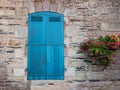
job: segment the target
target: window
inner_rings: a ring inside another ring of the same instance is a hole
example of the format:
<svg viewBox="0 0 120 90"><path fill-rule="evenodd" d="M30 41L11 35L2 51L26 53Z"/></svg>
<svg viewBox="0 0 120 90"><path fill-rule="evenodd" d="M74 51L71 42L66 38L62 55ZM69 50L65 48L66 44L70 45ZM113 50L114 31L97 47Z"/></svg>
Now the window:
<svg viewBox="0 0 120 90"><path fill-rule="evenodd" d="M28 69L27 78L29 80L63 80L64 78L64 22L63 15L58 13L52 12L35 12L37 13L33 13L29 14L28 19L28 56L27 71ZM53 22L55 23L50 23Z"/></svg>

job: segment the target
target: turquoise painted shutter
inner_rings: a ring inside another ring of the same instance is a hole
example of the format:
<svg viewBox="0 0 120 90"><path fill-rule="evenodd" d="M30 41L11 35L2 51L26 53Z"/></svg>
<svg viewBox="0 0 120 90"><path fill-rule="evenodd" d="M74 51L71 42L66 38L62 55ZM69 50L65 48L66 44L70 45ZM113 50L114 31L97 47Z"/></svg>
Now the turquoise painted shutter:
<svg viewBox="0 0 120 90"><path fill-rule="evenodd" d="M39 12L35 13L29 14L28 19L28 64L27 71L28 69L27 79L30 80L63 80L64 78L64 19L63 15L57 13L51 12Z"/></svg>

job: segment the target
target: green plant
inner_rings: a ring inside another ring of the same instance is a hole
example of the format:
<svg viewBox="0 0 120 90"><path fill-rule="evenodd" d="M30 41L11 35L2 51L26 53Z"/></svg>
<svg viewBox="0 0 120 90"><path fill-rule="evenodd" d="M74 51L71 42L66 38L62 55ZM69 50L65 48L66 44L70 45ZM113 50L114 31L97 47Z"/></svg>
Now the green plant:
<svg viewBox="0 0 120 90"><path fill-rule="evenodd" d="M80 42L80 47L81 51L85 52L86 54L87 52L87 57L90 57L92 63L93 62L94 62L105 67L107 67L109 64L114 63L112 64L117 64L118 60L114 58L116 57L115 53L115 50L118 50L120 46L120 34L116 35L109 35L101 36L96 39L92 38L90 38L87 40L81 43Z"/></svg>

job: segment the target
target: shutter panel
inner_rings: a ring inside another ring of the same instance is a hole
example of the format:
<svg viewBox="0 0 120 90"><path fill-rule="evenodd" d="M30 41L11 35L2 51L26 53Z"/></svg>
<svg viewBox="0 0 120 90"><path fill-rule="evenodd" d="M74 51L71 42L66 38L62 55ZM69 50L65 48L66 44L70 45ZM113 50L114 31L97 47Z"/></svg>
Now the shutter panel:
<svg viewBox="0 0 120 90"><path fill-rule="evenodd" d="M37 46L28 46L28 52L30 52L28 58L29 56L28 60L29 58L28 67L28 80L34 80L47 79L45 78L46 72L46 46L39 46L35 45Z"/></svg>
<svg viewBox="0 0 120 90"><path fill-rule="evenodd" d="M45 22L44 24L45 17L43 16L29 15L28 20L28 72L27 79L30 80L40 80L44 79L43 80L47 78L45 78L46 72L46 50L47 50L45 45L46 43L46 37L45 26Z"/></svg>
<svg viewBox="0 0 120 90"><path fill-rule="evenodd" d="M63 48L64 50L63 46L57 46L53 45L55 46L51 45L53 46L47 46L47 77L45 77L49 80L50 79L54 79L52 80L56 79L60 79L58 80L63 79L64 79L64 59L63 54L64 56L63 50L64 52Z"/></svg>
<svg viewBox="0 0 120 90"><path fill-rule="evenodd" d="M45 17L43 16L38 16L40 17L36 16L29 16L30 20L29 18L28 27L28 44L33 45L42 45L46 44L46 39L45 41L46 37L45 23L44 20L45 22Z"/></svg>
<svg viewBox="0 0 120 90"><path fill-rule="evenodd" d="M47 70L48 75L50 74L54 74L52 76L48 76L47 78L47 79L51 78L56 79L64 79L64 30L63 32L64 28L64 23L62 21L62 17L55 15L57 16L52 17L54 16L48 16L47 19L48 19L47 26L48 27L46 33L47 31L47 44L48 42L47 51L47 63L48 61L47 66L48 67ZM52 67L51 68L51 69L48 68Z"/></svg>
<svg viewBox="0 0 120 90"><path fill-rule="evenodd" d="M28 18L28 70L27 79L30 80L63 80L64 78L64 30L63 15L57 13L49 12L39 12L31 14L30 14Z"/></svg>
<svg viewBox="0 0 120 90"><path fill-rule="evenodd" d="M47 28L47 42L48 44L52 44L52 45L63 45L64 44L64 31L63 30L64 30L63 24L64 25L63 22L60 22L61 17L54 17L54 18L52 17L52 19L51 19L51 17L48 17L49 22L47 22L47 27L49 27ZM50 19L53 20L51 23ZM59 23L58 20L59 20ZM54 21L54 22L53 22Z"/></svg>

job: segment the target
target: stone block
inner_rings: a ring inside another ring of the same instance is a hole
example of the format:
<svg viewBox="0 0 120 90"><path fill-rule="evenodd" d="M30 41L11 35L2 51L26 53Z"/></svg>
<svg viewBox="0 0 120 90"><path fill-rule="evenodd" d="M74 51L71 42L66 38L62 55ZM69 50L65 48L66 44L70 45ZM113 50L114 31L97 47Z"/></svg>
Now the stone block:
<svg viewBox="0 0 120 90"><path fill-rule="evenodd" d="M102 8L104 7L99 7L97 14L98 13L102 15L109 15L110 13L110 12L107 7Z"/></svg>
<svg viewBox="0 0 120 90"><path fill-rule="evenodd" d="M44 0L42 4L43 6L43 11L49 11L50 7L49 9L50 5L50 1L48 0Z"/></svg>
<svg viewBox="0 0 120 90"><path fill-rule="evenodd" d="M11 16L15 16L15 10L7 10L6 13L7 15Z"/></svg>
<svg viewBox="0 0 120 90"><path fill-rule="evenodd" d="M86 73L86 71L76 71L76 75L74 76L81 77L85 77Z"/></svg>
<svg viewBox="0 0 120 90"><path fill-rule="evenodd" d="M58 12L62 14L63 12L65 7L64 3L60 2L58 3L57 12Z"/></svg>
<svg viewBox="0 0 120 90"><path fill-rule="evenodd" d="M118 0L114 1L112 3L113 8L114 7L119 7L120 5L120 1Z"/></svg>
<svg viewBox="0 0 120 90"><path fill-rule="evenodd" d="M90 3L89 2L86 2L82 3L77 3L77 7L80 8L88 8L88 7ZM94 2L94 1L93 0L93 2Z"/></svg>
<svg viewBox="0 0 120 90"><path fill-rule="evenodd" d="M72 37L73 44L74 43L79 43L85 40L85 39L89 39L86 37L78 36L74 37L76 36Z"/></svg>
<svg viewBox="0 0 120 90"><path fill-rule="evenodd" d="M21 69L24 65L24 63L19 61L17 61L19 59L14 59L14 62L10 63L8 66L12 68L20 67ZM13 57L14 57L14 56L13 55ZM15 61L15 60L16 60L16 61Z"/></svg>
<svg viewBox="0 0 120 90"><path fill-rule="evenodd" d="M95 87L101 87L108 86L112 85L112 82L110 81L104 81L106 82L102 81L100 82L92 82L90 85L90 86Z"/></svg>
<svg viewBox="0 0 120 90"><path fill-rule="evenodd" d="M22 40L12 39L9 40L9 45L12 46L19 46L17 47L21 46L22 42Z"/></svg>
<svg viewBox="0 0 120 90"><path fill-rule="evenodd" d="M56 12L57 10L57 5L58 4L54 3L50 5L50 11Z"/></svg>
<svg viewBox="0 0 120 90"><path fill-rule="evenodd" d="M23 14L23 8L19 7L17 7L15 11L17 11L14 13L18 16L22 16Z"/></svg>
<svg viewBox="0 0 120 90"><path fill-rule="evenodd" d="M25 26L18 25L17 27L16 25L15 32L15 37L18 38L22 38L27 37L27 31Z"/></svg>
<svg viewBox="0 0 120 90"><path fill-rule="evenodd" d="M61 86L60 88L60 86L31 86L31 90L61 90ZM62 89L62 90L66 90L64 89Z"/></svg>
<svg viewBox="0 0 120 90"><path fill-rule="evenodd" d="M35 5L35 11L42 11L42 2L36 2L34 3Z"/></svg>
<svg viewBox="0 0 120 90"><path fill-rule="evenodd" d="M79 90L78 86L79 87L76 83L71 83L73 84L68 84L67 86L68 90Z"/></svg>
<svg viewBox="0 0 120 90"><path fill-rule="evenodd" d="M26 4L29 12L30 13L36 12L35 11L34 1L25 2L28 4Z"/></svg>
<svg viewBox="0 0 120 90"><path fill-rule="evenodd" d="M5 52L5 50L4 49L0 49L0 54L4 54Z"/></svg>
<svg viewBox="0 0 120 90"><path fill-rule="evenodd" d="M66 7L64 11L64 15L67 16L76 16L78 12L76 8L72 7Z"/></svg>
<svg viewBox="0 0 120 90"><path fill-rule="evenodd" d="M0 77L6 76L6 72L7 73L5 69L3 68L1 68L0 71ZM1 66L1 65L0 64L0 66Z"/></svg>
<svg viewBox="0 0 120 90"><path fill-rule="evenodd" d="M66 67L66 71L65 76L75 76L75 68L73 67Z"/></svg>
<svg viewBox="0 0 120 90"><path fill-rule="evenodd" d="M0 45L2 46L6 46L8 44L8 40L4 38L0 38Z"/></svg>
<svg viewBox="0 0 120 90"><path fill-rule="evenodd" d="M15 4L10 3L12 2L8 0L3 1L5 0L1 0L0 5L3 7L10 7L14 5Z"/></svg>
<svg viewBox="0 0 120 90"><path fill-rule="evenodd" d="M23 8L23 13L22 11L23 16L28 16L28 12L27 8Z"/></svg>
<svg viewBox="0 0 120 90"><path fill-rule="evenodd" d="M69 18L71 22L75 22L86 21L87 18L88 21L88 17L87 16L77 15L78 16L70 17ZM86 18L84 18L85 16ZM92 18L92 17L91 16L91 18Z"/></svg>
<svg viewBox="0 0 120 90"><path fill-rule="evenodd" d="M115 86L111 85L110 87L109 85L109 90L120 90L120 86Z"/></svg>
<svg viewBox="0 0 120 90"><path fill-rule="evenodd" d="M12 76L12 68L8 67L7 68L7 73L8 77Z"/></svg>
<svg viewBox="0 0 120 90"><path fill-rule="evenodd" d="M101 29L104 30L109 30L109 24L105 22L102 22L101 25Z"/></svg>
<svg viewBox="0 0 120 90"><path fill-rule="evenodd" d="M7 25L8 24L8 20L6 19L2 19L2 24Z"/></svg>
<svg viewBox="0 0 120 90"><path fill-rule="evenodd" d="M46 87L38 86L31 86L31 90L48 90L48 87L44 88Z"/></svg>
<svg viewBox="0 0 120 90"><path fill-rule="evenodd" d="M100 80L104 79L104 74L101 72L89 72L91 71L87 72L87 74L86 74L88 79L93 80Z"/></svg>
<svg viewBox="0 0 120 90"><path fill-rule="evenodd" d="M120 15L116 14L113 14L109 15L108 19L109 17L109 22L112 22L115 23L113 22L118 23L120 20Z"/></svg>
<svg viewBox="0 0 120 90"><path fill-rule="evenodd" d="M76 67L80 68L82 68L77 71L79 71L83 69L85 69L81 67L85 67L85 63L81 60L74 60L76 59L72 60L73 61L69 62L69 66L72 67L78 68Z"/></svg>
<svg viewBox="0 0 120 90"><path fill-rule="evenodd" d="M13 71L13 76L25 76L25 70L22 68L14 68Z"/></svg>
<svg viewBox="0 0 120 90"><path fill-rule="evenodd" d="M18 7L22 7L23 6L23 2L19 1L21 2L15 2L15 6ZM22 0L22 1L23 1L24 0Z"/></svg>
<svg viewBox="0 0 120 90"><path fill-rule="evenodd" d="M89 5L87 5L91 8L96 8L98 5L98 1L94 0L89 0Z"/></svg>
<svg viewBox="0 0 120 90"><path fill-rule="evenodd" d="M15 58L23 58L24 54L24 50L22 49L15 49L15 53L13 54L15 54Z"/></svg>
<svg viewBox="0 0 120 90"><path fill-rule="evenodd" d="M101 29L107 31L116 31L117 29L117 32L120 28L120 24L119 26L120 23L118 22L106 22L108 23L102 22L101 25Z"/></svg>
<svg viewBox="0 0 120 90"><path fill-rule="evenodd" d="M112 70L120 70L120 59L119 62L116 64L112 64L111 66Z"/></svg>
<svg viewBox="0 0 120 90"><path fill-rule="evenodd" d="M109 29L115 30L119 30L120 28L120 22L112 22L110 23L109 24Z"/></svg>
<svg viewBox="0 0 120 90"><path fill-rule="evenodd" d="M120 81L113 81L113 83L112 81L113 85L118 86L120 86Z"/></svg>
<svg viewBox="0 0 120 90"><path fill-rule="evenodd" d="M104 74L103 72L104 75L105 80L106 79L115 80L120 79L120 70L106 70L108 71L104 71Z"/></svg>
<svg viewBox="0 0 120 90"><path fill-rule="evenodd" d="M9 77L9 79L11 79L13 81L17 81L22 82L24 78L23 76L12 76L14 77ZM19 84L19 86L20 86L20 85ZM24 90L24 89L23 88L23 90Z"/></svg>
<svg viewBox="0 0 120 90"><path fill-rule="evenodd" d="M75 25L68 25L70 26L65 26L65 35L68 36L75 36L79 34L80 33L79 28L79 26Z"/></svg>
<svg viewBox="0 0 120 90"><path fill-rule="evenodd" d="M8 23L9 25L12 24L10 25L17 24L16 21L16 19L8 19Z"/></svg>
<svg viewBox="0 0 120 90"><path fill-rule="evenodd" d="M87 80L87 79L84 75L83 77L81 76L77 76L79 77L76 76L71 78L73 79L72 80L76 82L81 82Z"/></svg>
<svg viewBox="0 0 120 90"><path fill-rule="evenodd" d="M67 53L68 51L67 56L74 57L76 56L76 52L78 52L74 49L69 48L67 51Z"/></svg>
<svg viewBox="0 0 120 90"><path fill-rule="evenodd" d="M71 24L81 27L85 27L84 22L82 21L75 21ZM87 26L86 25L86 27L87 27Z"/></svg>
<svg viewBox="0 0 120 90"><path fill-rule="evenodd" d="M120 13L120 7L116 8L118 7L111 7L107 8L109 12L109 13L113 14L111 13L118 14Z"/></svg>
<svg viewBox="0 0 120 90"><path fill-rule="evenodd" d="M4 10L0 10L0 14L1 16L4 15Z"/></svg>
<svg viewBox="0 0 120 90"><path fill-rule="evenodd" d="M73 60L69 57L65 57L65 66L69 66L70 64Z"/></svg>

